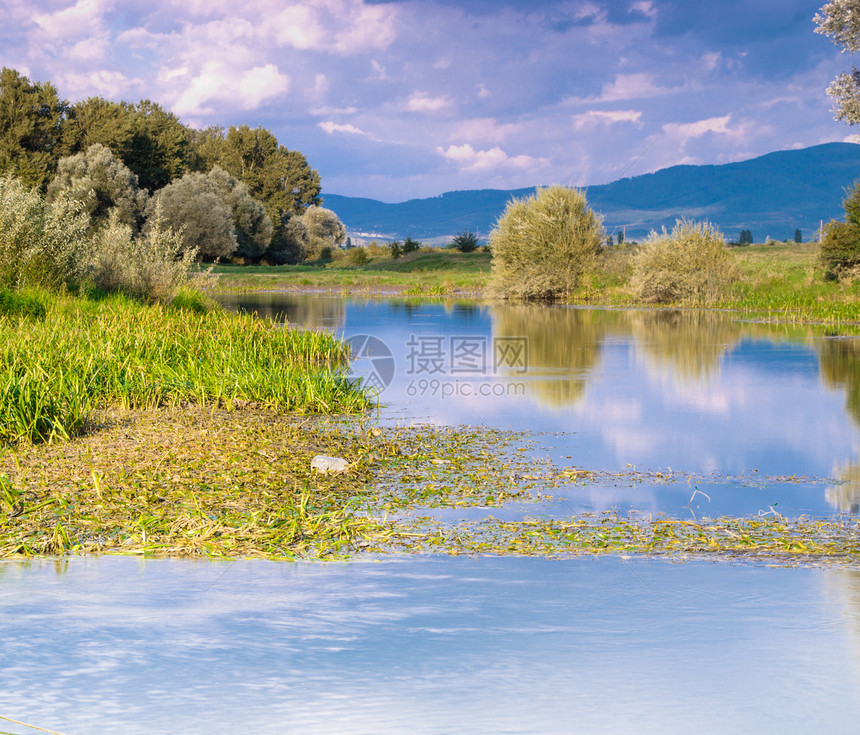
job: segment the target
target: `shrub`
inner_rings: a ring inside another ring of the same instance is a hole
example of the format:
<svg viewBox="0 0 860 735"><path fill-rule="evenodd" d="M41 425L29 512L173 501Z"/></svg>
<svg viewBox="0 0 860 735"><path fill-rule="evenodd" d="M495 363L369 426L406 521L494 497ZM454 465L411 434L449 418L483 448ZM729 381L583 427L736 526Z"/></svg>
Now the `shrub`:
<svg viewBox="0 0 860 735"><path fill-rule="evenodd" d="M391 257L395 259L400 257L403 254L402 245L399 241L390 242L388 247Z"/></svg>
<svg viewBox="0 0 860 735"><path fill-rule="evenodd" d="M142 221L148 194L139 188L137 177L105 145L95 144L83 152L60 159L56 175L47 188L47 201L53 201L65 195L71 199L80 202L90 218L91 229L96 229L106 223L111 212L115 212L120 222L129 225L137 231Z"/></svg>
<svg viewBox="0 0 860 735"><path fill-rule="evenodd" d="M349 265L354 266L361 266L366 264L369 260L368 256L367 249L363 247L354 247L347 252L346 260Z"/></svg>
<svg viewBox="0 0 860 735"><path fill-rule="evenodd" d="M474 252L478 247L478 238L473 232L463 232L455 236L452 241L451 245L459 251L465 253Z"/></svg>
<svg viewBox="0 0 860 735"><path fill-rule="evenodd" d="M193 250L184 249L181 236L170 229L161 215L160 207L156 206L144 235L135 239L129 226L122 223L114 216L97 237L90 268L94 285L103 292L120 292L142 301L170 303L183 291L204 289L209 286L210 273L193 273L192 269L197 253Z"/></svg>
<svg viewBox="0 0 860 735"><path fill-rule="evenodd" d="M329 252L333 246L339 246L346 240L346 232L345 227L336 214L330 210L316 205L312 205L300 216L306 228L308 241L306 259L323 259L322 254L325 248L329 248Z"/></svg>
<svg viewBox="0 0 860 735"><path fill-rule="evenodd" d="M602 221L587 205L584 195L578 190L560 186L539 189L533 196L509 202L491 235L489 243L493 257L490 287L492 292L505 298L526 299L553 299L570 295L576 288L584 272L594 267L603 239Z"/></svg>
<svg viewBox="0 0 860 735"><path fill-rule="evenodd" d="M418 251L421 247L421 243L412 239L409 235L403 243L402 248L402 253L407 254Z"/></svg>
<svg viewBox="0 0 860 735"><path fill-rule="evenodd" d="M195 253L199 259L209 261L230 256L238 247L231 211L222 201L220 195L212 192L204 174L187 174L158 191L152 198L147 208L147 221L143 231L148 234L155 211L158 209L164 224L175 232L183 231L183 250Z"/></svg>
<svg viewBox="0 0 860 735"><path fill-rule="evenodd" d="M843 201L846 214L846 222L832 221L827 225L820 247L820 257L828 278L844 277L855 272L860 263L860 182L858 182Z"/></svg>
<svg viewBox="0 0 860 735"><path fill-rule="evenodd" d="M49 288L75 287L80 283L85 273L86 255L89 245L86 234L90 222L80 203L63 197L48 205L36 191L29 190L18 180L8 175L0 178L0 287L15 290L29 286Z"/></svg>
<svg viewBox="0 0 860 735"><path fill-rule="evenodd" d="M733 258L727 249L723 236L711 223L697 223L686 220L678 220L670 235L664 228L662 234L652 233L634 259L631 285L637 296L647 302L658 303L685 301L702 302L716 300L727 286L737 278L737 271Z"/></svg>

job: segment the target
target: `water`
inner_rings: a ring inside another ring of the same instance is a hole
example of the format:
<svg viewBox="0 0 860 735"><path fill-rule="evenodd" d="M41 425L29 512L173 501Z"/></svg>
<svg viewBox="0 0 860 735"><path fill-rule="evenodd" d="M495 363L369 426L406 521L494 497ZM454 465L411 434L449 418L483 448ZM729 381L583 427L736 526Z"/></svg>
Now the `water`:
<svg viewBox="0 0 860 735"><path fill-rule="evenodd" d="M777 568L751 564L605 559L446 558L425 556L325 564L148 560L115 557L0 563L0 714L74 735L109 733L328 733L809 732L854 733L860 713L860 572L851 569ZM791 329L744 323L725 315L634 312L365 301L264 294L243 307L289 315L290 319L345 335L372 335L391 353L392 371L378 344L354 369L383 383L381 421L480 425L540 432L538 450L560 464L607 470L667 470L690 474L691 483L617 482L563 490L563 501L547 513L619 507L670 513L753 514L775 507L787 515L856 512L860 495L860 347L856 339L815 328ZM702 487L711 499L689 497L693 486ZM0 731L34 732L17 725L1 724ZM524 365L513 348L528 347Z"/></svg>

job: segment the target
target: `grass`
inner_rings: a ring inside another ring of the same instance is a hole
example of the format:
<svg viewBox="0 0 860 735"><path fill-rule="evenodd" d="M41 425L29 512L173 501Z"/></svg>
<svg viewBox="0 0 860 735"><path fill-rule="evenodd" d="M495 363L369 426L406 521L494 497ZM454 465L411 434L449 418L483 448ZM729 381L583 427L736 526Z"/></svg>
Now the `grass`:
<svg viewBox="0 0 860 735"><path fill-rule="evenodd" d="M558 557L613 554L765 561L778 564L819 563L856 565L860 559L860 522L856 517L788 519L774 514L744 518L688 519L613 512L503 521L487 515L487 508L516 505L525 511L532 503L549 500L558 487L607 483L689 483L688 475L634 471L612 474L536 460L528 435L460 427L379 427L369 422L327 417L288 417L273 411L194 406L189 408L96 411L93 432L69 442L8 447L0 452L0 557L106 553L214 558L335 559L368 552L520 555ZM311 457L322 452L349 460L348 472L323 476L310 470ZM436 509L481 509L480 519L451 523L427 515ZM757 478L756 482L796 482L797 478Z"/></svg>
<svg viewBox="0 0 860 735"><path fill-rule="evenodd" d="M196 308L146 307L119 295L101 300L28 296L24 294L0 309L0 444L23 440L33 442L66 439L82 432L93 409L110 406L137 408L181 405L185 403L227 405L250 403L289 412L359 412L369 407L363 391L342 375L348 348L329 334L282 328L271 321L214 310L202 313Z"/></svg>
<svg viewBox="0 0 860 735"><path fill-rule="evenodd" d="M454 251L443 250L436 252L418 252L396 259L386 257L373 259L364 266L352 267L340 262L324 265L280 266L276 267L220 265L214 271L220 276L219 289L223 291L262 290L319 290L333 293L431 296L482 295L486 290L490 279L491 257L489 253L462 254ZM791 322L860 323L860 283L827 281L818 260L818 244L773 243L730 249L739 274L738 281L724 292L720 298L707 304L683 302L665 304L662 308L674 308L691 306L733 310L758 318ZM599 269L584 276L580 285L570 297L570 303L616 307L654 307L638 298L629 284L633 269L632 250L625 247L608 251Z"/></svg>
<svg viewBox="0 0 860 735"><path fill-rule="evenodd" d="M219 290L228 291L257 290L321 290L338 293L396 293L416 295L461 295L478 293L485 287L489 277L490 257L488 253L463 254L455 251L442 250L437 252L416 252L394 259L387 256L372 259L364 266L349 266L342 260L328 264L288 266L251 266L217 265L213 272L219 276Z"/></svg>

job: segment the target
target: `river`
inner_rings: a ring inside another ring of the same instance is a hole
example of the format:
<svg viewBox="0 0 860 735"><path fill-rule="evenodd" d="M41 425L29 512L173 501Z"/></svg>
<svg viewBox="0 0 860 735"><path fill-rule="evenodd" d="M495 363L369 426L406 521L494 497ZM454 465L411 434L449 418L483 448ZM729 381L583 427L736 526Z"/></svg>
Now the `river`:
<svg viewBox="0 0 860 735"><path fill-rule="evenodd" d="M0 563L0 714L73 735L108 733L337 733L805 732L854 733L860 717L860 569L783 566L736 561L667 561L619 557L563 559L414 556L331 563L215 562L108 557ZM560 515L617 508L675 516L774 514L823 517L857 513L860 495L860 340L818 327L780 327L743 321L730 314L482 306L474 303L352 299L286 294L233 298L230 304L351 337L362 355L353 371L379 387L379 422L479 426L526 431L536 439L535 453L558 464L616 472L681 473L688 482L635 481L564 487L534 513ZM34 732L7 722L0 731Z"/></svg>

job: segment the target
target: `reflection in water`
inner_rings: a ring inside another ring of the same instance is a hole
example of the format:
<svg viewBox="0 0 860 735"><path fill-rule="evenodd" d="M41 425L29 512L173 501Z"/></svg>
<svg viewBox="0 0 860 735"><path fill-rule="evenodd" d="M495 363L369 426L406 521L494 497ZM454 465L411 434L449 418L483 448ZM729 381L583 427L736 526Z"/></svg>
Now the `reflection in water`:
<svg viewBox="0 0 860 735"><path fill-rule="evenodd" d="M278 321L285 321L316 329L323 328L333 330L341 328L344 323L346 314L346 305L344 299L305 294L294 294L279 292L263 293L219 296L219 300L230 308L234 308L252 313Z"/></svg>
<svg viewBox="0 0 860 735"><path fill-rule="evenodd" d="M829 387L836 388L844 388L846 393L846 408L855 421L860 425L860 339L854 338L821 339L819 349L820 372L825 384Z"/></svg>
<svg viewBox="0 0 860 735"><path fill-rule="evenodd" d="M720 359L738 344L742 336L742 328L739 323L726 319L724 315L712 312L666 311L639 311L628 312L630 328L646 358L650 374L656 377L664 375L669 369L679 381L686 383L706 383L720 372Z"/></svg>
<svg viewBox="0 0 860 735"><path fill-rule="evenodd" d="M837 470L837 475L843 484L829 486L826 490L826 497L829 503L836 509L842 512L856 514L860 513L860 462L856 462Z"/></svg>
<svg viewBox="0 0 860 735"><path fill-rule="evenodd" d="M551 309L537 305L520 305L516 306L497 306L492 311L494 339L523 337L527 340L528 364L525 383L528 391L532 392L540 405L551 408L565 408L576 404L583 396L588 379L599 363L602 341L618 320L619 312L582 310L578 309ZM521 380L524 376L516 374L516 379Z"/></svg>

